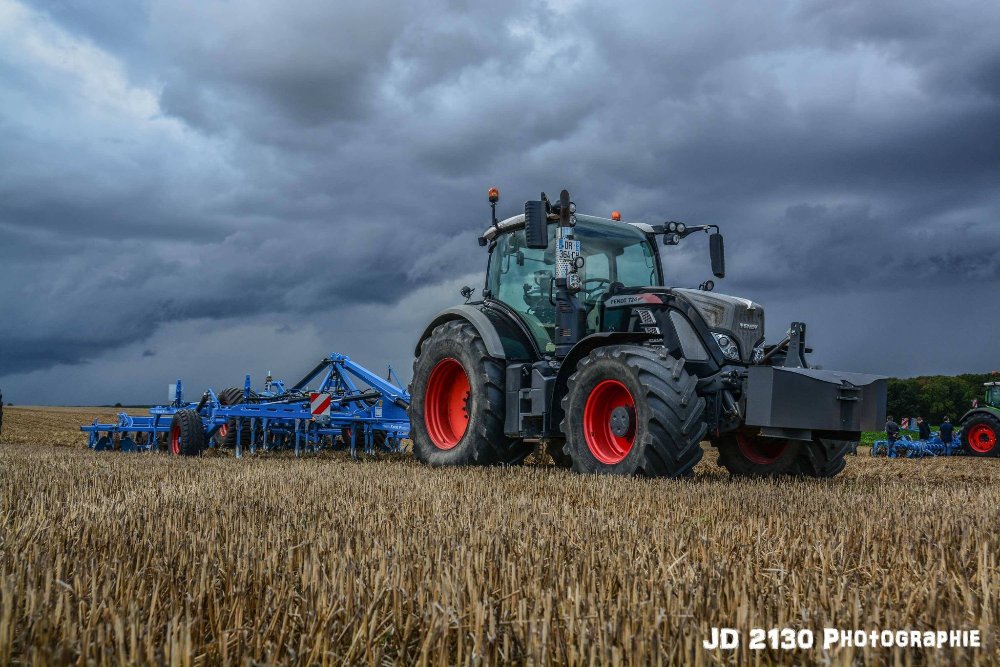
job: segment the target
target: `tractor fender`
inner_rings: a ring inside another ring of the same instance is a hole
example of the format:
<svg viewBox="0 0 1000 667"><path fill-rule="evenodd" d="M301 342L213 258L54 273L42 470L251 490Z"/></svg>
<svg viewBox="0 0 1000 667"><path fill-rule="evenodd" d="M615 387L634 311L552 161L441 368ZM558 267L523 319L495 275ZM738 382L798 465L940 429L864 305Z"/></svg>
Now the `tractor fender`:
<svg viewBox="0 0 1000 667"><path fill-rule="evenodd" d="M558 430L564 416L562 408L562 399L566 392L569 378L575 371L579 361L598 348L610 345L633 344L639 344L656 335L643 332L599 332L586 336L577 342L562 361L553 386L553 393L551 403L550 423L552 430Z"/></svg>
<svg viewBox="0 0 1000 667"><path fill-rule="evenodd" d="M505 360L506 356L501 339L494 325L486 315L479 309L470 305L460 305L443 310L435 316L422 333L417 342L414 352L415 356L419 356L421 346L424 340L428 338L436 327L449 321L456 320L464 320L470 323L477 330L485 345L488 354L492 357Z"/></svg>
<svg viewBox="0 0 1000 667"><path fill-rule="evenodd" d="M1000 419L1000 408L996 408L986 405L980 405L979 407L970 409L958 420L953 422L956 434L960 434L967 420L971 417L977 414L986 414Z"/></svg>

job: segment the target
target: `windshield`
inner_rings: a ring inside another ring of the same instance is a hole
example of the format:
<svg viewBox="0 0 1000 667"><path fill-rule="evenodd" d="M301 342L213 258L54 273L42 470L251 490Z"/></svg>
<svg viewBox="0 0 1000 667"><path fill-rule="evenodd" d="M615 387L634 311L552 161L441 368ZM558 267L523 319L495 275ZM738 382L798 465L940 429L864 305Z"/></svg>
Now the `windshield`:
<svg viewBox="0 0 1000 667"><path fill-rule="evenodd" d="M574 229L574 234L581 242L581 251L587 261L582 271L585 284L585 292L588 300L594 300L604 293L611 282L619 282L628 287L641 287L658 285L657 268L653 249L645 234L631 225L583 215L577 217L577 225Z"/></svg>
<svg viewBox="0 0 1000 667"><path fill-rule="evenodd" d="M545 250L527 248L523 229L498 237L496 246L491 254L486 286L493 296L516 311L532 333L541 351L554 351L555 308L554 303L555 225L548 225L549 245ZM578 295L587 310L587 333L595 333L599 328L597 303L614 281L629 287L659 285L657 266L653 248L643 232L630 225L579 214L573 233L580 242L585 265L582 270L583 288Z"/></svg>

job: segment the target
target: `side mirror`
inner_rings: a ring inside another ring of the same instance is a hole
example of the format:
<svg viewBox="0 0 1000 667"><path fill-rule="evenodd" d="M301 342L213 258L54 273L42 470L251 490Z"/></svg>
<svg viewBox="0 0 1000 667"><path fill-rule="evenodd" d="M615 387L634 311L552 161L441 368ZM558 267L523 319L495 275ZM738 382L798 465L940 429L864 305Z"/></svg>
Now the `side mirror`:
<svg viewBox="0 0 1000 667"><path fill-rule="evenodd" d="M725 274L725 264L724 245L723 236L717 232L709 235L712 272L718 278L724 278Z"/></svg>
<svg viewBox="0 0 1000 667"><path fill-rule="evenodd" d="M525 232L526 244L529 249L546 249L548 245L547 218L544 202L539 200L525 202Z"/></svg>

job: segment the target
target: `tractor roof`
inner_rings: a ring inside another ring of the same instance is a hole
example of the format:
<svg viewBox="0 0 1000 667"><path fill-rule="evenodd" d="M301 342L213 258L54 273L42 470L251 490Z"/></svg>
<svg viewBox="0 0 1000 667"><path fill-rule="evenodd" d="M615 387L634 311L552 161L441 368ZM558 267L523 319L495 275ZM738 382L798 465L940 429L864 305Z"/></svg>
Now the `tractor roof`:
<svg viewBox="0 0 1000 667"><path fill-rule="evenodd" d="M519 214L501 221L495 226L490 226L481 237L489 242L502 234L523 229L525 225L525 214ZM588 215L576 214L577 221L618 226L625 224L629 225L645 233L654 233L653 227L645 223L625 222L615 221L608 218ZM557 224L558 220L549 220L549 224Z"/></svg>

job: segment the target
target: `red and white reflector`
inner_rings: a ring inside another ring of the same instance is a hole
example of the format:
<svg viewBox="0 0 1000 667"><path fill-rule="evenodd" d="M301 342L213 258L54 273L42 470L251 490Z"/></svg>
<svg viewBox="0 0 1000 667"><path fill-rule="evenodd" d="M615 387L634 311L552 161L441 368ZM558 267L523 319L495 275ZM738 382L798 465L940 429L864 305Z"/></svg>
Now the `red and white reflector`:
<svg viewBox="0 0 1000 667"><path fill-rule="evenodd" d="M310 403L311 413L314 418L318 416L329 416L331 409L331 394L327 393L310 392Z"/></svg>

